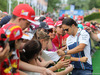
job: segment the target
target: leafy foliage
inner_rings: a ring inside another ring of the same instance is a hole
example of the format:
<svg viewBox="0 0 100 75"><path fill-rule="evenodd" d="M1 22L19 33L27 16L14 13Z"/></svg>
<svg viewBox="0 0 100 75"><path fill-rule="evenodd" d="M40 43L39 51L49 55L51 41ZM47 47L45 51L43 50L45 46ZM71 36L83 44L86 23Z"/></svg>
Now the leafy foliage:
<svg viewBox="0 0 100 75"><path fill-rule="evenodd" d="M75 9L79 9L88 10L89 8L88 3L89 5L90 0L68 0L68 4L71 5L71 4L75 5Z"/></svg>
<svg viewBox="0 0 100 75"><path fill-rule="evenodd" d="M84 18L85 21L88 21L96 19L100 19L100 13L94 13L85 17Z"/></svg>
<svg viewBox="0 0 100 75"><path fill-rule="evenodd" d="M60 7L56 5L58 3L59 5L60 1L61 0L48 0L48 7L47 11L49 12L53 12L53 10L56 10Z"/></svg>
<svg viewBox="0 0 100 75"><path fill-rule="evenodd" d="M71 4L75 5L76 8L74 9L78 9L89 10L95 7L98 8L100 8L100 0L68 0L68 4L71 5Z"/></svg>
<svg viewBox="0 0 100 75"><path fill-rule="evenodd" d="M7 11L7 0L0 0L0 10L3 11Z"/></svg>
<svg viewBox="0 0 100 75"><path fill-rule="evenodd" d="M9 0L0 0L0 10L4 12L8 12L9 11L8 7L9 9ZM12 12L13 10L18 3L17 4L17 0L10 0L12 1L11 4L12 7L11 10Z"/></svg>
<svg viewBox="0 0 100 75"><path fill-rule="evenodd" d="M16 7L18 3L17 0L12 0L12 6L11 10L12 12L15 7L15 5Z"/></svg>

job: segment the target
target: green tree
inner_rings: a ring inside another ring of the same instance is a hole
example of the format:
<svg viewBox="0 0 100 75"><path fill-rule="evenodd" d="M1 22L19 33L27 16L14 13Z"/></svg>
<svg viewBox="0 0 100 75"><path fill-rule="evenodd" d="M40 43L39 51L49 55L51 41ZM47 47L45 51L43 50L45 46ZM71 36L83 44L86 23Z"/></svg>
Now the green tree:
<svg viewBox="0 0 100 75"><path fill-rule="evenodd" d="M68 0L68 3L69 5L74 4L75 5L75 9L81 9L86 10L90 10L95 7L98 8L100 8L100 0Z"/></svg>
<svg viewBox="0 0 100 75"><path fill-rule="evenodd" d="M71 5L71 4L75 5L75 9L79 9L88 10L89 8L89 4L90 0L68 0L68 4Z"/></svg>
<svg viewBox="0 0 100 75"><path fill-rule="evenodd" d="M12 0L12 5L11 3L12 6L11 11L13 11L13 10L18 4L17 0Z"/></svg>
<svg viewBox="0 0 100 75"><path fill-rule="evenodd" d="M0 9L1 11L5 11L8 12L9 10L9 0L0 0ZM11 11L13 11L13 10L17 4L17 0L10 0L12 1L11 4Z"/></svg>
<svg viewBox="0 0 100 75"><path fill-rule="evenodd" d="M90 0L89 5L89 9L93 9L91 8L96 7L96 0Z"/></svg>
<svg viewBox="0 0 100 75"><path fill-rule="evenodd" d="M60 7L55 4L59 4L60 2L60 0L48 0L48 7L47 11L49 12L53 12L53 10L56 10Z"/></svg>
<svg viewBox="0 0 100 75"><path fill-rule="evenodd" d="M95 6L96 8L100 8L100 0L95 0L96 2Z"/></svg>
<svg viewBox="0 0 100 75"><path fill-rule="evenodd" d="M0 10L4 12L5 11L7 11L7 0L0 0Z"/></svg>
<svg viewBox="0 0 100 75"><path fill-rule="evenodd" d="M89 5L89 9L91 9L95 7L96 8L100 8L100 0L90 0Z"/></svg>

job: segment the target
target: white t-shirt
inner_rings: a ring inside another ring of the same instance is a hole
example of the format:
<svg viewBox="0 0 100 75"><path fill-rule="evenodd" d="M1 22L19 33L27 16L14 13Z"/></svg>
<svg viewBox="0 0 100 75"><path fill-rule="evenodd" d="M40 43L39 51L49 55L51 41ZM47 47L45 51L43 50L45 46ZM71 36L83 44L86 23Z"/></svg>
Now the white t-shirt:
<svg viewBox="0 0 100 75"><path fill-rule="evenodd" d="M90 37L88 33L86 30L83 30L79 28L75 36L73 36L71 35L67 38L66 44L67 44L67 50L69 50L75 48L77 46L77 43L81 44L82 43L86 44L85 48L84 47L83 54L81 55L81 58L83 55L86 56L88 58L87 63L89 63L90 65L92 65L91 55L90 55L90 52L91 52L91 44L90 44ZM79 38L78 38L78 35L79 35ZM77 40L79 41L77 42ZM80 34L80 35L79 34ZM78 39L77 38L78 38Z"/></svg>

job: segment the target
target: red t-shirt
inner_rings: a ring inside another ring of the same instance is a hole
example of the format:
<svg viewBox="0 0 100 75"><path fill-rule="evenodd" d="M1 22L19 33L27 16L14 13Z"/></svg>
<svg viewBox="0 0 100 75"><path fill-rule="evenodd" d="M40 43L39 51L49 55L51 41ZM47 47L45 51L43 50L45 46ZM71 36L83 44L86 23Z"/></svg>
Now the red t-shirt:
<svg viewBox="0 0 100 75"><path fill-rule="evenodd" d="M54 39L52 41L56 47L62 48L62 36L61 34L59 39L57 35L56 35Z"/></svg>
<svg viewBox="0 0 100 75"><path fill-rule="evenodd" d="M62 38L63 40L69 36L67 33L66 35L62 36Z"/></svg>

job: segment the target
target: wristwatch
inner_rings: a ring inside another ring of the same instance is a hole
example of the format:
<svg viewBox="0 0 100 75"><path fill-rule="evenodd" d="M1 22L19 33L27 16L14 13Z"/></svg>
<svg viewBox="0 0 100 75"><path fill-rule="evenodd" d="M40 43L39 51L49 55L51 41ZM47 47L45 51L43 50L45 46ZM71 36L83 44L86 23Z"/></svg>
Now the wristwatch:
<svg viewBox="0 0 100 75"><path fill-rule="evenodd" d="M67 50L64 51L65 55L67 55Z"/></svg>

